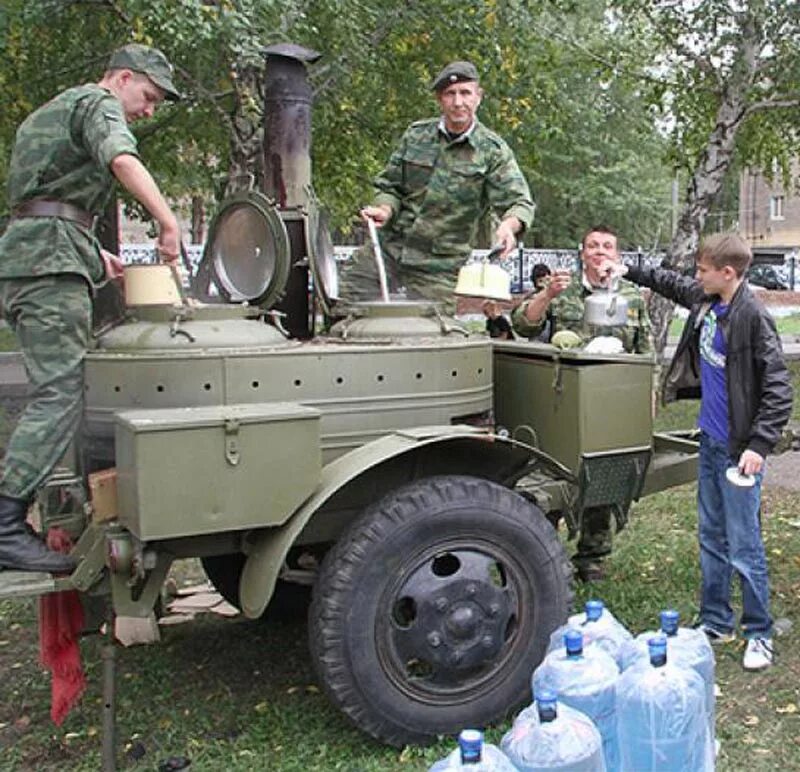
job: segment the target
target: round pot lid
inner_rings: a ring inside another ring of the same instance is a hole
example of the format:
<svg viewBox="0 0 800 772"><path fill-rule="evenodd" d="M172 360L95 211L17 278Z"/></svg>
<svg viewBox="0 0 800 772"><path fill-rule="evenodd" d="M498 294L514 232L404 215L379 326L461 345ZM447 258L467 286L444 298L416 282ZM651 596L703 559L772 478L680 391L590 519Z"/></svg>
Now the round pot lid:
<svg viewBox="0 0 800 772"><path fill-rule="evenodd" d="M334 302L339 299L338 269L334 255L334 250L329 228L327 216L315 200L309 206L306 222L306 242L308 246L310 266L316 293L324 312L329 313Z"/></svg>
<svg viewBox="0 0 800 772"><path fill-rule="evenodd" d="M224 201L211 223L199 273L205 269L222 297L228 302L241 302L246 301L268 307L278 299L285 287L290 267L290 242L285 226L276 207L268 198L258 191L250 191L236 194Z"/></svg>

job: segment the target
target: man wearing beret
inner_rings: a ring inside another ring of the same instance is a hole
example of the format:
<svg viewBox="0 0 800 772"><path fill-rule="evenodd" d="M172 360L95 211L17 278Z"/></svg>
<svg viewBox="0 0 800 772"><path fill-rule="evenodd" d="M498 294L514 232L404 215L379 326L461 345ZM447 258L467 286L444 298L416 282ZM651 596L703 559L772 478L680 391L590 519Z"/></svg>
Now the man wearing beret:
<svg viewBox="0 0 800 772"><path fill-rule="evenodd" d="M60 572L74 569L74 558L48 550L43 541L27 527L26 516L34 495L64 455L80 423L83 399L83 361L90 339L94 287L119 270L102 252L93 232L93 221L104 209L117 180L151 213L160 228L156 247L162 259L172 263L179 255L180 234L177 221L139 156L128 122L151 117L162 100L180 98L172 79L172 67L161 51L133 43L115 51L100 82L67 89L29 115L18 129L8 171L9 224L0 241L0 301L5 319L18 338L31 387L29 401L7 445L0 488L0 568Z"/></svg>
<svg viewBox="0 0 800 772"><path fill-rule="evenodd" d="M364 219L371 218L380 229L380 242L392 291L405 288L409 297L443 302L454 310L452 294L458 270L471 253L481 219L490 212L500 220L494 235L495 244L502 244L504 256L515 247L518 236L531 225L535 208L526 182L507 143L476 119L483 92L479 85L477 69L472 63L459 61L447 65L431 84L441 112L439 118L417 121L406 130L384 170L375 181L378 196L360 213ZM371 249L358 251L342 276L341 296L346 300L368 300L376 298L379 285Z"/></svg>

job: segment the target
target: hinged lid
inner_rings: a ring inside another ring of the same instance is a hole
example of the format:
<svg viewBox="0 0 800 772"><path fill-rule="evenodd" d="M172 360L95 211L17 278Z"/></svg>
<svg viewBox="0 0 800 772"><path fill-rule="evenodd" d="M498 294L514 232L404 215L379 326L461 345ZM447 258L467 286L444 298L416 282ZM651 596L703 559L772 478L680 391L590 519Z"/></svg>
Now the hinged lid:
<svg viewBox="0 0 800 772"><path fill-rule="evenodd" d="M116 421L136 433L167 431L173 429L198 428L219 426L231 433L231 427L236 426L237 432L242 425L302 419L317 419L321 415L318 410L295 403L287 402L271 402L228 405L220 405L185 408L172 408L122 411L116 415Z"/></svg>
<svg viewBox="0 0 800 772"><path fill-rule="evenodd" d="M225 200L210 225L209 234L193 288L198 295L206 298L210 293L209 283L213 283L225 300L234 302L247 301L269 308L284 291L290 268L290 244L286 228L274 203L263 194L254 190L236 194Z"/></svg>

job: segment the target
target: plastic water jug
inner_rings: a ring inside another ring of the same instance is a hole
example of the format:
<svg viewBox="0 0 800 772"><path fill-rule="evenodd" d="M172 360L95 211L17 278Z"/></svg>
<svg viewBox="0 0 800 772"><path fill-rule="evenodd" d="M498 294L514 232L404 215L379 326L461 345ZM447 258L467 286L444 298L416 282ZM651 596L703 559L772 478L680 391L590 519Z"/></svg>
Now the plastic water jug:
<svg viewBox="0 0 800 772"><path fill-rule="evenodd" d="M691 668L696 671L705 682L705 709L712 741L715 736L715 660L713 650L703 630L679 627L679 612L670 609L660 612L661 631L667 638L667 651L670 664ZM657 632L648 632L638 636L631 642L623 646L621 653L621 667L624 671L636 663L649 660L648 641Z"/></svg>
<svg viewBox="0 0 800 772"><path fill-rule="evenodd" d="M458 740L459 747L442 759L436 762L430 767L429 772L443 772L447 770L457 770L464 769L473 772L516 772L515 767L501 750L493 744L484 742L483 734L480 730L466 729L460 733Z"/></svg>
<svg viewBox="0 0 800 772"><path fill-rule="evenodd" d="M678 770L697 772L711 772L714 768L714 754L705 713L705 687L702 679L694 670L668 664L667 636L659 634L648 641L649 661L638 663L624 672L618 680L616 688L616 714L621 766L623 770L634 770L638 772L674 772Z"/></svg>
<svg viewBox="0 0 800 772"><path fill-rule="evenodd" d="M600 733L592 721L586 715L564 704L558 704L554 692L543 692L537 694L534 704L522 711L516 718L512 727L503 738L500 746L519 772L602 772L606 770Z"/></svg>
<svg viewBox="0 0 800 772"><path fill-rule="evenodd" d="M605 763L608 770L614 772L619 768L615 721L615 684L619 676L619 670L614 660L602 649L591 644L584 648L582 632L572 629L564 634L564 647L547 655L539 667L535 670L532 678L534 695L543 691L556 692L560 703L571 707L585 714L595 723L602 737Z"/></svg>
<svg viewBox="0 0 800 772"><path fill-rule="evenodd" d="M563 645L563 637L568 629L578 629L584 634L584 646L593 643L600 647L613 658L621 670L620 651L624 644L632 640L633 636L613 615L604 605L602 601L594 599L586 602L584 613L570 616L567 623L552 633L548 648L548 653L560 649Z"/></svg>

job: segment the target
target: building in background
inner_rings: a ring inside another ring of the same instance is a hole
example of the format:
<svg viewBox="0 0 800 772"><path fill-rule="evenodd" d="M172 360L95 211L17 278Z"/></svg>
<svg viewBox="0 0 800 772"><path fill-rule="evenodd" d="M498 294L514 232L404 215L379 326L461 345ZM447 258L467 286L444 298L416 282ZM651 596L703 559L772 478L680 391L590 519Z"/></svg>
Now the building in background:
<svg viewBox="0 0 800 772"><path fill-rule="evenodd" d="M750 244L753 251L756 267L771 265L780 267L789 287L796 287L800 281L800 228L800 159L793 163L791 174L792 184L787 190L778 178L770 182L759 169L751 168L745 170L740 176L739 216L740 231Z"/></svg>

